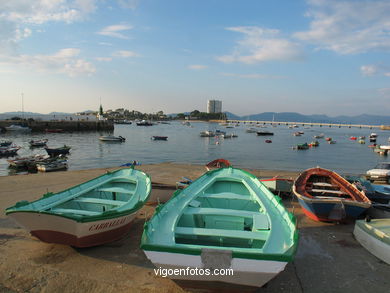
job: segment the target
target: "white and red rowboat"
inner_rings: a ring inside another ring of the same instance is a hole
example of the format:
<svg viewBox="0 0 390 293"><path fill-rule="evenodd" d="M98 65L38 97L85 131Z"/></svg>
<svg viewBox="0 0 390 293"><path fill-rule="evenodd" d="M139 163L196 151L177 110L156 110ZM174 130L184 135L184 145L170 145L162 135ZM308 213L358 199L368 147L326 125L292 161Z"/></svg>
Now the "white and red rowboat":
<svg viewBox="0 0 390 293"><path fill-rule="evenodd" d="M15 206L6 209L6 214L14 219L34 236L45 242L65 244L77 247L86 247L99 245L119 239L129 231L131 223L137 212L146 203L151 191L151 178L143 172L130 168L126 168L110 172L86 182L57 193L47 193L40 199L31 203L27 201L18 202Z"/></svg>

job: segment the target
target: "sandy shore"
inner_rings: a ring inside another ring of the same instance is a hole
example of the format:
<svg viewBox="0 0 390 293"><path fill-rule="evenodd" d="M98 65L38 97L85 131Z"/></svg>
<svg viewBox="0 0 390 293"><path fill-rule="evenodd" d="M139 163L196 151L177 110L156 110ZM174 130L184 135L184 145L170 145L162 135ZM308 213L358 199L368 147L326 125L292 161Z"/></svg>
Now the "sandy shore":
<svg viewBox="0 0 390 293"><path fill-rule="evenodd" d="M122 239L109 244L91 248L79 249L60 245L43 243L30 235L5 216L4 209L21 200L36 200L48 191L56 192L93 178L104 173L106 169L88 170L0 177L0 292L184 292L171 280L155 276L152 265L147 259L139 247L144 221L153 214L154 204L148 204L139 213L129 234ZM314 222L304 217L298 204L290 198L284 200L286 206L297 216L300 238L298 252L294 261L264 288L257 291L264 292L386 292L390 286L390 266L377 259L359 245L352 235L353 224L335 225ZM164 163L160 164L140 166L139 168L151 175L153 182L173 185L183 176L195 179L205 172L204 166ZM296 172L248 170L259 177L272 177L276 175L286 178L295 178ZM151 202L164 201L170 197L174 190L153 188Z"/></svg>

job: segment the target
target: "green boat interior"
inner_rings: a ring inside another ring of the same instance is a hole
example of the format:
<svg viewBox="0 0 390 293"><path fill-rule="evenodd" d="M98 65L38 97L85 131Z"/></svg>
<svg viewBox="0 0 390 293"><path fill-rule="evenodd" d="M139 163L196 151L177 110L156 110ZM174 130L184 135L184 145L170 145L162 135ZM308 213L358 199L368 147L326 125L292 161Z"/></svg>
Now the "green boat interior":
<svg viewBox="0 0 390 293"><path fill-rule="evenodd" d="M89 188L79 186L66 191L62 194L63 200L58 200L51 204L43 206L43 210L47 212L71 214L82 216L92 216L101 214L103 212L112 210L134 201L135 205L139 199L138 197L134 195L137 185L136 181L126 178L114 178L107 182L103 182L99 185L93 185Z"/></svg>
<svg viewBox="0 0 390 293"><path fill-rule="evenodd" d="M235 181L230 178L218 178L208 187L190 202L184 209L178 220L175 230L175 242L179 244L189 244L205 246L235 247L246 248L262 248L270 232L270 223L267 215L263 213L264 209L259 202L255 200L246 186L239 180Z"/></svg>

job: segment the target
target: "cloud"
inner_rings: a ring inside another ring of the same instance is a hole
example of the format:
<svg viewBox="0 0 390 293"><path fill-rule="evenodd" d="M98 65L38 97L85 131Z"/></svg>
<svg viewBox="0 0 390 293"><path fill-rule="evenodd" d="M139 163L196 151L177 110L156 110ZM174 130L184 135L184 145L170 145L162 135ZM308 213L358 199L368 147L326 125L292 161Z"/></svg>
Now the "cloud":
<svg viewBox="0 0 390 293"><path fill-rule="evenodd" d="M119 25L115 25L107 26L100 31L96 33L98 34L111 37L113 37L123 39L128 39L128 37L120 32L131 30L133 27L129 25L121 24Z"/></svg>
<svg viewBox="0 0 390 293"><path fill-rule="evenodd" d="M389 51L390 47L390 23L389 19L390 11L390 2L386 0L380 1L352 1L324 0L308 0L310 8L306 15L307 17L312 18L309 31L296 32L293 36L298 39L314 45L319 49L330 50L342 54L354 54L367 52L373 50Z"/></svg>
<svg viewBox="0 0 390 293"><path fill-rule="evenodd" d="M202 70L208 68L208 66L204 65L189 65L188 68L192 70Z"/></svg>
<svg viewBox="0 0 390 293"><path fill-rule="evenodd" d="M231 54L220 56L216 59L225 63L240 62L248 64L252 64L267 61L284 61L299 60L303 58L303 53L300 45L285 38L280 38L280 30L264 28L253 26L230 27L225 29L235 32L238 32L244 35L244 38L238 41L236 46Z"/></svg>
<svg viewBox="0 0 390 293"><path fill-rule="evenodd" d="M96 61L107 62L112 61L112 58L110 57L98 57L94 59L98 60Z"/></svg>
<svg viewBox="0 0 390 293"><path fill-rule="evenodd" d="M227 73L221 73L221 75L230 77L234 77L248 79L280 79L287 78L284 76L278 76L259 74L245 74Z"/></svg>
<svg viewBox="0 0 390 293"><path fill-rule="evenodd" d="M370 64L372 65L364 65L360 67L361 73L365 76L385 76L390 77L390 66L378 65Z"/></svg>
<svg viewBox="0 0 390 293"><path fill-rule="evenodd" d="M114 57L127 58L134 57L138 57L140 56L136 53L132 51L122 50L120 50L115 52L112 54Z"/></svg>
<svg viewBox="0 0 390 293"><path fill-rule="evenodd" d="M26 55L2 57L0 60L0 64L10 65L17 66L30 69L35 71L42 72L50 72L62 74L65 74L72 77L85 74L89 75L96 72L94 65L87 61L78 57L80 50L75 48L64 48L52 55Z"/></svg>
<svg viewBox="0 0 390 293"><path fill-rule="evenodd" d="M121 7L134 10L135 9L136 9L139 3L139 0L118 0L118 3Z"/></svg>

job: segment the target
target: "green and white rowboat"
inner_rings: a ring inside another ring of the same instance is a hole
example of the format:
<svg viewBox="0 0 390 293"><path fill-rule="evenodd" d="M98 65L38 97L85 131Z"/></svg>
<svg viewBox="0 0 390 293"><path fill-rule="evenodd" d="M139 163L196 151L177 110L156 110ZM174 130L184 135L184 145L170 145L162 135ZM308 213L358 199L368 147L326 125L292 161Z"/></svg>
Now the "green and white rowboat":
<svg viewBox="0 0 390 293"><path fill-rule="evenodd" d="M130 229L130 225L137 212L147 200L151 191L151 179L146 173L130 168L110 172L86 182L57 193L47 193L40 199L31 203L27 201L18 202L15 206L6 209L6 214L15 220L33 235L45 242L65 244L80 247L94 246L113 241L123 236Z"/></svg>
<svg viewBox="0 0 390 293"><path fill-rule="evenodd" d="M371 253L383 261L390 265L390 221L389 217L384 219L373 219L368 222L364 220L356 220L353 233L358 242Z"/></svg>
<svg viewBox="0 0 390 293"><path fill-rule="evenodd" d="M283 270L288 262L292 260L297 249L298 235L294 216L285 210L279 197L275 196L253 175L240 169L230 167L207 172L182 191L177 191L171 199L163 206L158 206L154 215L145 225L141 246L147 256L158 269L170 270L181 269L169 278L190 281L189 283L201 283L206 286L214 286L216 282L221 285L234 285L256 287L261 287ZM233 269L233 275L225 276L213 274L213 269ZM189 274L190 269L210 270L209 276L205 270L202 274Z"/></svg>

